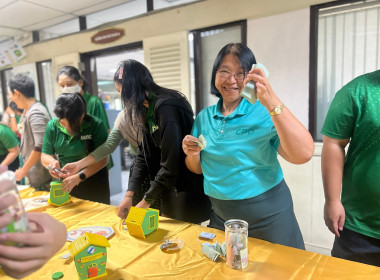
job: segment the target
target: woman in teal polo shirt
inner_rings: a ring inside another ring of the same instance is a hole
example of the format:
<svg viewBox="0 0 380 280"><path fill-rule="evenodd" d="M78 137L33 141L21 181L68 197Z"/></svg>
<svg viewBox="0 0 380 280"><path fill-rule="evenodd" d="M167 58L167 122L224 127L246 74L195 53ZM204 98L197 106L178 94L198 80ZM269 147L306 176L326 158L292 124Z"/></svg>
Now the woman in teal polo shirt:
<svg viewBox="0 0 380 280"><path fill-rule="evenodd" d="M52 168L60 168L66 164L72 162L77 161L85 157L106 141L108 134L103 122L99 119L86 113L86 104L82 96L77 92L72 94L62 94L57 99L54 111L57 117L48 123L44 137L42 151L42 164L50 170L50 174L54 177L61 177L65 178L63 181L64 190L68 190L75 197L108 204L110 203L110 195L107 165L108 161L107 157L98 162L87 167L76 174L70 176L66 176L62 173L58 173ZM53 156L57 154L58 160Z"/></svg>
<svg viewBox="0 0 380 280"><path fill-rule="evenodd" d="M19 142L16 135L15 134L9 127L3 124L0 124L0 165L5 166L7 166L8 170L16 171L15 170L19 167L19 161L18 156L20 152L19 146Z"/></svg>
<svg viewBox="0 0 380 280"><path fill-rule="evenodd" d="M281 168L277 158L278 154L291 163L301 164L306 162L311 158L314 148L313 139L306 129L282 103L271 88L263 70L257 68L251 69L256 60L251 50L242 44L229 44L221 49L215 61L212 72L211 93L220 98L217 104L201 111L194 122L192 133L183 139L183 148L186 155L186 165L193 172L204 175L204 190L211 200L213 211L210 221L210 226L224 230L224 221L231 219L242 219L249 223L249 236L292 247L304 249L303 239L293 209L291 194L285 182ZM240 95L246 83L251 80L256 83L258 101L254 105ZM201 134L207 142L206 147L201 150L197 143Z"/></svg>

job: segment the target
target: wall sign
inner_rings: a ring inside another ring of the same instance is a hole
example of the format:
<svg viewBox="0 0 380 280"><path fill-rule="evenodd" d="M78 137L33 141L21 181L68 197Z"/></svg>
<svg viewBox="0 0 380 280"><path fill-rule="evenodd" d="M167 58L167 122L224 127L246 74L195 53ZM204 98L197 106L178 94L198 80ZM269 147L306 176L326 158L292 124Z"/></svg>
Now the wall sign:
<svg viewBox="0 0 380 280"><path fill-rule="evenodd" d="M111 28L109 29L107 29L100 31L91 37L91 42L97 44L104 44L112 42L124 36L124 31L123 29Z"/></svg>

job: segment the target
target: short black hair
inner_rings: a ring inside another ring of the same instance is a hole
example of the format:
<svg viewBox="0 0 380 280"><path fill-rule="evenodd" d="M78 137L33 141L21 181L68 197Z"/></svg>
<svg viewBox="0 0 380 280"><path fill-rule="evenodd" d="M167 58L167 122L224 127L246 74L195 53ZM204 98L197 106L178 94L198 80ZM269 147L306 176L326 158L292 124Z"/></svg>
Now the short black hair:
<svg viewBox="0 0 380 280"><path fill-rule="evenodd" d="M88 87L88 84L86 80L80 73L78 69L73 66L64 66L58 71L56 79L58 80L61 75L65 75L73 79L78 82L81 80L83 81L83 85L82 87L83 91L86 91Z"/></svg>
<svg viewBox="0 0 380 280"><path fill-rule="evenodd" d="M12 93L16 90L18 91L27 98L34 98L35 96L35 85L33 80L28 75L24 74L17 74L11 78L9 82L9 87Z"/></svg>
<svg viewBox="0 0 380 280"><path fill-rule="evenodd" d="M222 48L219 52L215 60L212 71L211 82L210 87L211 85L211 94L212 94L220 98L221 94L215 86L215 79L216 73L220 66L223 60L226 55L231 54L235 55L238 59L242 68L243 68L244 72L249 72L251 69L253 64L256 64L256 60L254 55L252 51L246 46L240 43L229 43Z"/></svg>
<svg viewBox="0 0 380 280"><path fill-rule="evenodd" d="M87 117L86 110L86 103L84 99L80 93L63 93L59 95L56 101L54 111L58 119L67 119L73 132L77 134L80 132L80 118L83 114Z"/></svg>

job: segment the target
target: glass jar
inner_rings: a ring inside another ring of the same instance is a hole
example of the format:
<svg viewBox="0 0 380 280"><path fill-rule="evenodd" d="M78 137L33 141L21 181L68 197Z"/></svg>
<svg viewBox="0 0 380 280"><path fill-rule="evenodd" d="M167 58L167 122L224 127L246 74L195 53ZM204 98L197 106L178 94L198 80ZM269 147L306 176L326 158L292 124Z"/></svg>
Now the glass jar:
<svg viewBox="0 0 380 280"><path fill-rule="evenodd" d="M229 267L235 269L240 270L245 268L248 264L248 224L246 221L237 219L232 219L224 222L225 230L226 252L226 262Z"/></svg>
<svg viewBox="0 0 380 280"><path fill-rule="evenodd" d="M5 198L5 200L0 207L5 206L9 202L11 203L5 208L0 209L0 215L11 215L11 222L7 225L0 228L0 233L15 232L25 232L30 231L28 220L26 216L23 204L19 193L16 185L15 176L14 172L10 171L6 171L0 174L0 198Z"/></svg>

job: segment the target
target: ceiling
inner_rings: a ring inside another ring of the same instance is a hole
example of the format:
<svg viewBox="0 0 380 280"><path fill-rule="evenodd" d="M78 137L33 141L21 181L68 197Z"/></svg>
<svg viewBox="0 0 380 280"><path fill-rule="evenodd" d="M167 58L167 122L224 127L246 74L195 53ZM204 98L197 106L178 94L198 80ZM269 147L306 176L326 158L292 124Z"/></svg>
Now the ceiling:
<svg viewBox="0 0 380 280"><path fill-rule="evenodd" d="M0 3L0 42L10 38L20 36L31 31L43 29L56 24L77 18L77 17L93 13L131 1L140 1L138 0L2 0Z"/></svg>
<svg viewBox="0 0 380 280"><path fill-rule="evenodd" d="M13 38L25 36L33 31L47 28L65 22L72 20L76 20L79 16L87 16L87 28L99 25L103 23L133 16L147 12L146 4L148 0L0 0L0 42ZM154 9L177 5L190 2L194 2L194 0L154 0ZM79 29L79 25L75 22L75 28ZM63 28L68 28L66 24ZM102 13L98 15L97 11Z"/></svg>

